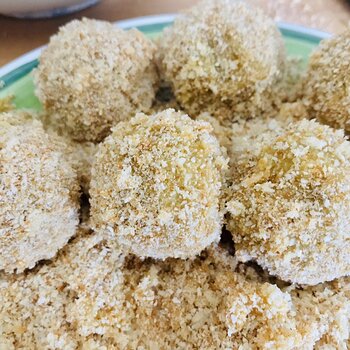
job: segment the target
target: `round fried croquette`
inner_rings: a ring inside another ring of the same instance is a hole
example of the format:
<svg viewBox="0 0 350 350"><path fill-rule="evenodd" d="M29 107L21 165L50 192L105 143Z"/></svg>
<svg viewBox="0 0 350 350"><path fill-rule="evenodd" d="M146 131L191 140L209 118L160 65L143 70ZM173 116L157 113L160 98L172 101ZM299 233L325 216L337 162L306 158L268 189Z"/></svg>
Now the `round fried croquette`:
<svg viewBox="0 0 350 350"><path fill-rule="evenodd" d="M281 35L273 21L266 17L260 10L252 8L242 1L219 0L221 1L208 0L202 2L175 20L173 25L165 30L159 41L158 61L162 78L172 84L176 98L185 111L194 117L205 111L218 118L223 123L230 123L238 117L249 118L259 115L272 109L278 95L273 89L283 76L285 56L284 46Z"/></svg>
<svg viewBox="0 0 350 350"><path fill-rule="evenodd" d="M46 134L40 122L32 119L30 114L16 111L0 114L0 172L1 176L0 195L0 270L19 273L28 268L32 268L39 260L52 258L60 248L62 248L75 233L76 227L79 221L78 215L79 201L79 187L76 174L64 154L65 145Z"/></svg>
<svg viewBox="0 0 350 350"><path fill-rule="evenodd" d="M92 171L91 188L90 192L91 198L92 223L95 229L112 233L122 246L138 256L163 259L169 257L189 258L194 256L212 243L219 241L222 225L222 211L220 207L221 191L223 187L227 161L223 156L217 139L211 135L212 128L207 122L195 121L171 108L151 116L140 113L129 121L120 123L115 126L112 133L98 148Z"/></svg>
<svg viewBox="0 0 350 350"><path fill-rule="evenodd" d="M136 112L149 110L155 95L157 76L154 60L155 45L140 32L136 30L125 31L117 28L108 22L86 19L80 21L75 20L60 28L59 32L51 38L48 46L42 53L39 66L34 75L36 87L36 93L39 99L49 113L53 123L69 132L76 141L101 141L110 131L111 126L122 120L132 117Z"/></svg>
<svg viewBox="0 0 350 350"><path fill-rule="evenodd" d="M304 80L304 100L311 117L334 128L339 128L344 129L346 134L350 134L350 33L350 29L340 35L323 41L310 57L309 64L306 76Z"/></svg>
<svg viewBox="0 0 350 350"><path fill-rule="evenodd" d="M350 274L350 237L349 233L350 215L350 144L344 137L343 131L333 129L315 122L304 119L288 126L285 130L265 144L257 156L245 167L245 175L232 185L230 193L231 199L226 205L229 213L228 228L232 234L235 243L236 255L240 261L254 260L272 274L286 281L302 284L312 285Z"/></svg>

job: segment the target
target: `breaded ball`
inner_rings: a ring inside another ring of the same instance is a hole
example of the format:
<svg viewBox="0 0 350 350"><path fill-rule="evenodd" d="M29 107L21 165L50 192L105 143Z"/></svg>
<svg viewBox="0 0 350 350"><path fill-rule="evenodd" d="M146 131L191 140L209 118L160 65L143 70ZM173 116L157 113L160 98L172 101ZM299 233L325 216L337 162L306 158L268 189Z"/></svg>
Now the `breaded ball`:
<svg viewBox="0 0 350 350"><path fill-rule="evenodd" d="M274 22L265 16L262 11L252 8L242 1L217 0L207 0L201 2L183 15L177 18L172 26L166 29L159 41L159 47L158 60L162 78L172 84L176 98L187 113L194 117L205 111L216 117L224 124L240 117L247 118L256 116L273 109L277 95L274 90L274 86L279 82L283 75L285 56L284 46L281 35Z"/></svg>
<svg viewBox="0 0 350 350"><path fill-rule="evenodd" d="M58 125L52 124L51 114L44 111L34 116L41 121L46 132L52 137L57 139L61 142L65 144L65 153L73 168L77 173L79 183L81 186L84 193L88 194L91 176L91 167L97 147L97 144L87 141L82 142L74 141L69 133L67 133L65 129Z"/></svg>
<svg viewBox="0 0 350 350"><path fill-rule="evenodd" d="M0 172L1 176L0 197L0 269L9 272L21 272L27 268L32 268L39 260L52 258L59 249L63 247L74 234L78 223L79 193L79 187L76 174L64 154L65 145L46 134L40 122L32 119L30 114L23 112L13 112L0 114Z"/></svg>
<svg viewBox="0 0 350 350"><path fill-rule="evenodd" d="M151 107L157 81L157 74L153 57L155 50L155 45L137 30L124 31L107 22L87 19L75 20L60 28L59 32L51 38L48 46L42 53L39 66L34 75L36 87L36 93L39 99L49 113L53 123L68 131L76 141L99 141L109 134L111 126L122 120L132 117L137 111L148 111Z"/></svg>
<svg viewBox="0 0 350 350"><path fill-rule="evenodd" d="M120 123L114 127L113 132L99 147L92 171L91 190L91 202L92 222L95 229L112 233L119 242L128 250L141 257L150 257L162 259L169 257L187 258L195 256L212 243L219 241L222 224L222 214L220 202L227 162L223 156L217 139L210 134L212 130L210 124L202 121L195 121L171 108L151 116L138 114L129 121Z"/></svg>
<svg viewBox="0 0 350 350"><path fill-rule="evenodd" d="M340 35L329 39L324 40L311 56L309 62L308 70L304 82L305 103L307 106L311 117L323 123L335 128L340 128L344 129L346 134L350 134L350 76L349 72L350 66L350 29Z"/></svg>
<svg viewBox="0 0 350 350"><path fill-rule="evenodd" d="M283 280L303 284L312 285L350 274L350 241L349 236L350 214L350 143L345 140L343 132L320 124L314 121L303 120L289 125L285 131L264 145L260 152L245 169L245 175L231 187L231 200L226 204L229 212L228 227L232 234L235 244L237 258L241 261L256 260L258 264Z"/></svg>

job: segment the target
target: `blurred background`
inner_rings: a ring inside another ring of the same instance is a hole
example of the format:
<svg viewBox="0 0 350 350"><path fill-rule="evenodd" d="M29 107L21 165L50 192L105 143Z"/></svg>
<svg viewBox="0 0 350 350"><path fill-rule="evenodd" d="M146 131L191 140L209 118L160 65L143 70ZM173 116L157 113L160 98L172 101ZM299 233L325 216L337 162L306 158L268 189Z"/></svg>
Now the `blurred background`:
<svg viewBox="0 0 350 350"><path fill-rule="evenodd" d="M165 13L173 13L178 12L196 3L197 0L77 0L0 0L0 13L5 14L0 16L0 67L20 55L30 50L46 43L51 35L56 32L58 27L74 18L88 17L113 21L134 17ZM260 7L276 20L299 24L332 33L341 33L350 23L350 1L344 0L247 0L248 2Z"/></svg>

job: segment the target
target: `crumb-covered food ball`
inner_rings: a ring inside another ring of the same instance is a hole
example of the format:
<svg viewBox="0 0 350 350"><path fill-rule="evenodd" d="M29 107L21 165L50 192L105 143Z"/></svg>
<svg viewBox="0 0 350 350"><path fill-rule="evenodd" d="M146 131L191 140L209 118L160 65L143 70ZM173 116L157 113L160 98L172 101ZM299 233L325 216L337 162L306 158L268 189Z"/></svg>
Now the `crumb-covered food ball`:
<svg viewBox="0 0 350 350"><path fill-rule="evenodd" d="M20 272L27 268L32 268L39 260L52 258L60 248L64 246L74 234L78 223L79 193L79 187L76 174L64 154L64 144L46 134L40 122L32 119L30 115L24 112L12 112L0 114L0 249L0 270Z"/></svg>
<svg viewBox="0 0 350 350"><path fill-rule="evenodd" d="M141 257L150 257L162 259L169 257L185 258L194 256L212 243L219 240L222 226L221 193L224 181L227 162L223 155L217 139L211 135L211 127L209 123L201 121L195 121L171 108L151 116L140 113L129 121L120 123L115 126L111 135L99 146L93 167L90 192L92 223L95 229L112 233L124 248Z"/></svg>
<svg viewBox="0 0 350 350"><path fill-rule="evenodd" d="M51 38L48 46L42 53L39 66L34 75L36 86L36 94L50 115L53 123L66 130L78 141L101 141L109 132L111 127L118 122L129 118L139 111L148 111L151 107L155 92L155 86L157 82L157 74L154 61L155 45L140 32L136 30L125 31L117 28L108 22L86 19L80 21L75 20L60 28L59 32Z"/></svg>
<svg viewBox="0 0 350 350"><path fill-rule="evenodd" d="M335 128L341 128L345 130L346 134L350 134L350 36L350 29L340 35L329 39L324 40L311 56L309 62L308 70L304 82L304 99L309 111L311 117L316 119L322 123L326 124Z"/></svg>
<svg viewBox="0 0 350 350"><path fill-rule="evenodd" d="M224 123L229 123L234 119L239 117L248 118L272 109L278 94L273 91L274 86L279 82L282 76L285 58L284 46L281 35L273 21L266 17L260 10L252 8L247 4L241 1L219 0L221 1L207 0L201 2L183 15L175 19L173 26L166 29L163 35L159 40L159 47L158 60L162 78L172 84L176 98L185 111L194 117L204 111L208 112Z"/></svg>
<svg viewBox="0 0 350 350"><path fill-rule="evenodd" d="M286 130L266 143L254 160L250 160L250 166L246 168L246 174L238 182L233 184L231 190L231 200L226 204L229 213L228 228L232 233L235 244L237 258L241 261L255 260L272 274L284 280L302 284L312 285L350 274L350 144L344 137L343 131L332 129L317 122L304 120L288 125Z"/></svg>

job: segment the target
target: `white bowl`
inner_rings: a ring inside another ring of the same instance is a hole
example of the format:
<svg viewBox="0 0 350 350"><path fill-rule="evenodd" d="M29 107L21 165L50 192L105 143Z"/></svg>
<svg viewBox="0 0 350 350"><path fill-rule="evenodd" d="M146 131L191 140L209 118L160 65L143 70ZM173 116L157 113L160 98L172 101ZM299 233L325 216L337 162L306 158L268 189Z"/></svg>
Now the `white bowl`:
<svg viewBox="0 0 350 350"><path fill-rule="evenodd" d="M0 0L0 13L8 16L12 16L22 18L42 18L53 17L68 14L77 11L81 10L97 3L100 0Z"/></svg>

